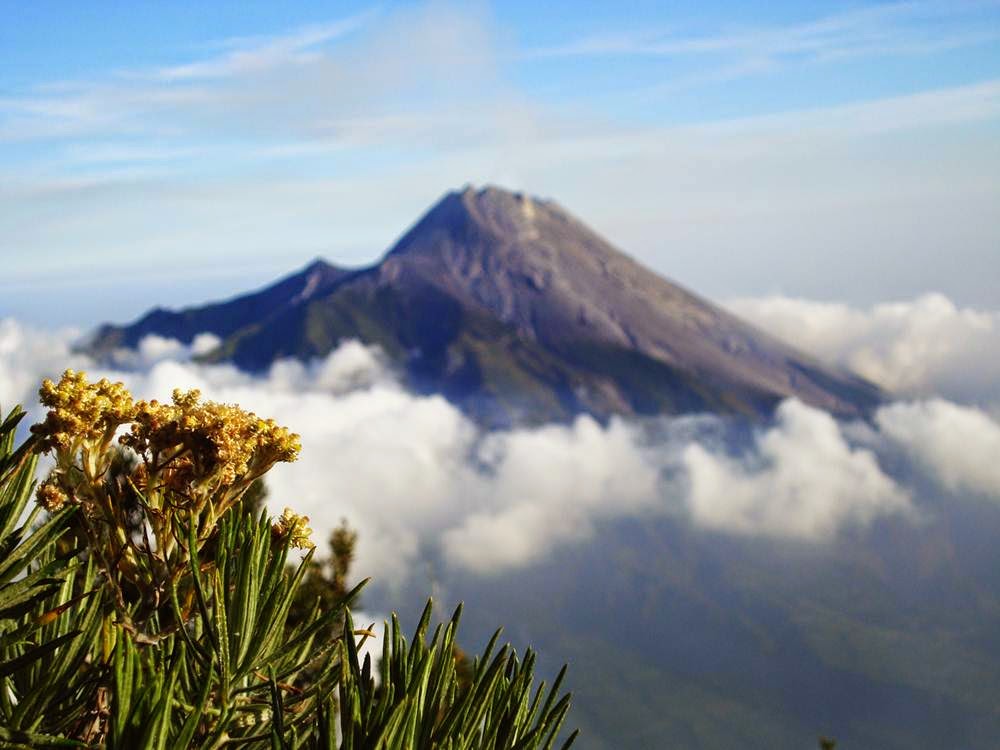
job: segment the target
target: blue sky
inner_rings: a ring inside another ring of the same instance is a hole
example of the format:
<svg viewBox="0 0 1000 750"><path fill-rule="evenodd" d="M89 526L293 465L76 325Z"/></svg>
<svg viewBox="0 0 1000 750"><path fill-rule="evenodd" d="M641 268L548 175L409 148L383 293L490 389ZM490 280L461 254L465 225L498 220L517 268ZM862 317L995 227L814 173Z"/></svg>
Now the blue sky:
<svg viewBox="0 0 1000 750"><path fill-rule="evenodd" d="M103 319L127 320L153 304L183 305L234 293L293 269L318 255L349 266L372 262L437 196L462 184L492 182L554 198L643 262L713 298L779 293L863 304L939 290L962 304L997 308L1000 264L1000 8L996 1L895 3L382 3L0 3L0 313L46 324L90 326Z"/></svg>

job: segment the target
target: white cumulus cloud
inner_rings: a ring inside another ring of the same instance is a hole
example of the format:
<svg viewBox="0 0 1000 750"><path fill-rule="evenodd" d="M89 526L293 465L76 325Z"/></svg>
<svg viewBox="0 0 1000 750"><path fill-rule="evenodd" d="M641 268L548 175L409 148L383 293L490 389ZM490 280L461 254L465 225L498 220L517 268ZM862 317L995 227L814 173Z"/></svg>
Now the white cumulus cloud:
<svg viewBox="0 0 1000 750"><path fill-rule="evenodd" d="M866 525L878 516L909 511L910 499L881 469L872 451L849 446L837 422L828 414L791 399L778 407L776 425L756 437L755 451L736 459L712 452L698 443L690 443L682 455L690 487L685 502L694 522L709 528L736 533L816 539L831 538L845 525Z"/></svg>
<svg viewBox="0 0 1000 750"><path fill-rule="evenodd" d="M0 408L6 411L19 404L27 408L36 403L35 395L42 377L54 377L68 367L82 367L89 363L89 359L72 353L72 343L79 337L79 332L71 329L53 331L26 326L12 318L2 318L0 322Z"/></svg>
<svg viewBox="0 0 1000 750"><path fill-rule="evenodd" d="M838 303L819 302L779 296L733 300L727 304L731 310L765 330L792 344L825 360L841 364L900 395L917 396L939 395L953 400L982 404L1000 404L1000 312L959 307L942 294L928 294L909 301L880 304L864 309Z"/></svg>
<svg viewBox="0 0 1000 750"><path fill-rule="evenodd" d="M112 360L117 367L132 369L142 369L151 367L161 361L185 361L197 356L207 354L221 342L218 337L209 333L200 333L193 338L191 345L184 344L177 340L156 335L149 335L143 338L136 349L121 348L113 352Z"/></svg>
<svg viewBox="0 0 1000 750"><path fill-rule="evenodd" d="M1000 499L1000 424L981 410L958 405L939 399L925 401L893 404L880 409L876 415L876 422L881 432L913 458L917 464L932 473L944 487L952 491L964 491L982 494Z"/></svg>
<svg viewBox="0 0 1000 750"><path fill-rule="evenodd" d="M497 434L488 438L479 453L489 466L488 475L478 474L475 489L479 506L459 524L442 534L443 548L447 561L478 572L487 572L538 560L553 545L590 537L594 520L631 514L659 506L658 471L654 454L639 445L637 432L621 421L613 420L604 429L589 417L580 417L570 426L552 426Z"/></svg>

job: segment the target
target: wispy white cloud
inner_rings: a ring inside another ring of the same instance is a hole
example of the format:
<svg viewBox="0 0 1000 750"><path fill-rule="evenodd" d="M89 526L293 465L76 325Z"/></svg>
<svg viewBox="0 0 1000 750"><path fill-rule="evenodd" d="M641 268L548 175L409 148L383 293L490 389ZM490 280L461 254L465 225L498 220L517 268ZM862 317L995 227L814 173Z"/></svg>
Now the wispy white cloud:
<svg viewBox="0 0 1000 750"><path fill-rule="evenodd" d="M611 95L616 107L647 106L650 101L664 101L677 92L725 85L744 79L776 79L779 74L791 70L840 65L857 61L929 57L959 50L972 50L1000 42L1000 32L993 21L995 2L942 2L931 0L924 2L894 2L865 6L820 16L809 20L766 25L724 26L707 32L685 33L674 28L605 32L523 52L526 60L589 57L635 58L643 63L654 61L661 65L656 82L637 83Z"/></svg>
<svg viewBox="0 0 1000 750"><path fill-rule="evenodd" d="M91 80L43 86L20 95L0 97L0 141L44 140L138 134L159 138L182 135L207 140L220 135L230 138L307 137L317 131L329 133L323 124L343 118L389 116L397 105L404 114L431 113L444 101L474 94L478 87L485 102L488 94L482 90L493 64L493 40L484 18L476 12L440 6L399 10L389 15L374 11L265 38L233 41L224 53L169 66L122 70Z"/></svg>
<svg viewBox="0 0 1000 750"><path fill-rule="evenodd" d="M510 112L517 110L515 89L498 85L502 55L489 19L473 11L436 6L424 9L370 12L273 36L230 41L224 53L158 68L119 71L100 79L42 87L33 92L0 98L0 140L14 141L140 135L162 139L180 135L206 141L216 134L231 138L337 139L345 132L352 143L399 142L417 131L440 133L439 144L453 142L455 134L474 133L480 144L511 126ZM819 51L834 55L839 39L864 40L857 30L867 25L874 28L891 19L918 19L946 12L934 5L904 3L854 11L784 28L746 31L686 40L641 41L649 35L616 34L562 49L566 54L617 50L663 54L698 54L739 51L742 56L664 84L671 87L727 80L774 69L776 52ZM910 101L924 119L931 111L960 121L976 116L968 106L975 97L988 99L987 116L996 116L996 90L955 90L953 99L940 101L945 92L932 92L924 107L919 97ZM534 113L523 112L517 120L540 119L536 104ZM864 121L847 111L839 123Z"/></svg>
<svg viewBox="0 0 1000 750"><path fill-rule="evenodd" d="M633 56L675 58L726 58L767 63L772 67L780 64L822 62L858 57L917 55L982 44L1000 39L1000 31L983 27L980 15L983 3L897 2L880 4L826 15L804 22L726 29L699 35L685 35L672 31L641 30L630 32L606 32L531 51L528 57ZM746 75L755 71L747 66Z"/></svg>
<svg viewBox="0 0 1000 750"><path fill-rule="evenodd" d="M65 166L76 164L143 164L151 162L163 162L185 160L205 153L204 149L193 146L174 146L143 142L139 143L117 142L98 142L83 144L70 144L60 153L59 163Z"/></svg>
<svg viewBox="0 0 1000 750"><path fill-rule="evenodd" d="M313 25L287 33L268 38L232 39L223 43L229 50L224 54L190 63L157 68L150 71L130 72L127 76L142 77L171 82L221 78L259 72L281 66L316 62L319 52L318 48L330 42L344 37L362 28L373 19L375 12L368 12L323 24Z"/></svg>
<svg viewBox="0 0 1000 750"><path fill-rule="evenodd" d="M929 90L923 92L835 106L826 106L792 112L733 119L719 124L717 128L769 130L787 133L793 123L802 128L830 133L843 137L925 128L947 124L970 123L997 119L1000 115L1000 79L991 79L972 84Z"/></svg>

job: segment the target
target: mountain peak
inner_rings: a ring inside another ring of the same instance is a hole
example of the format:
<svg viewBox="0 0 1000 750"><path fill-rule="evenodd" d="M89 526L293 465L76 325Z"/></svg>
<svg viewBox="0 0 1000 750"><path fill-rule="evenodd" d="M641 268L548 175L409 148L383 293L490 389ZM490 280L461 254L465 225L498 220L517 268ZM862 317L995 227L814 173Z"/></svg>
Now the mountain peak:
<svg viewBox="0 0 1000 750"><path fill-rule="evenodd" d="M555 260L568 260L556 249L572 247L586 250L591 262L606 263L612 256L619 260L625 258L605 241L551 200L538 198L519 191L512 191L490 184L479 187L468 184L461 189L447 193L424 214L394 245L388 256L421 256L443 262L453 268L458 260L460 266L485 260L487 253L495 263L511 264L521 270L526 262L533 266L548 265Z"/></svg>
<svg viewBox="0 0 1000 750"><path fill-rule="evenodd" d="M545 216L565 221L569 216L549 200L537 198L521 191L512 191L489 184L477 189L469 184L459 193L449 195L457 195L460 202L467 212L481 222L501 232L517 231L529 233L535 221Z"/></svg>
<svg viewBox="0 0 1000 750"><path fill-rule="evenodd" d="M251 295L201 308L153 314L130 326L102 328L97 349L133 345L150 332L189 341L198 332L210 331L224 340L213 356L256 371L285 356L307 358L325 355L347 337L378 345L399 363L417 389L442 393L473 412L487 415L528 413L534 419L565 417L584 411L599 415L713 410L763 413L787 395L840 413L857 414L881 398L877 389L847 373L831 370L637 263L553 202L492 186L468 186L444 195L398 241L382 261L369 268L347 272L318 258L299 272Z"/></svg>
<svg viewBox="0 0 1000 750"><path fill-rule="evenodd" d="M458 195L466 205L474 205L481 210L490 210L499 212L518 213L530 212L533 208L535 203L547 204L547 201L533 197L522 191L513 191L490 183L477 188L469 183L462 190L448 195Z"/></svg>
<svg viewBox="0 0 1000 750"><path fill-rule="evenodd" d="M321 258L316 258L295 276L301 280L301 287L291 298L292 303L297 304L309 299L325 288L344 277L345 271L329 263Z"/></svg>
<svg viewBox="0 0 1000 750"><path fill-rule="evenodd" d="M337 270L337 268L321 257L318 256L304 267L300 273L306 274L310 274L318 272L328 272L332 270Z"/></svg>

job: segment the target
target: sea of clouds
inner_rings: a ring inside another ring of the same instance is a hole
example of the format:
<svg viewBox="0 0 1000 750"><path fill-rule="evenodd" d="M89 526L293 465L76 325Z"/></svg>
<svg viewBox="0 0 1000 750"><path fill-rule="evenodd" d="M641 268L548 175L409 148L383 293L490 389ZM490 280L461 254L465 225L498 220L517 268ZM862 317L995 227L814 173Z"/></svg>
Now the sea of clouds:
<svg viewBox="0 0 1000 750"><path fill-rule="evenodd" d="M34 330L12 319L0 320L0 407L25 404L33 420L42 416L34 396L40 380L72 367L125 382L137 397L167 399L173 388L199 388L208 399L237 403L299 431L304 449L297 464L277 466L267 478L273 512L287 505L309 515L319 541L343 518L361 534L354 570L396 587L433 565L484 575L537 562L557 546L586 542L601 521L627 516L671 514L709 532L823 543L886 516L918 517L929 509L918 487L933 487L938 508L941 498L1000 502L1000 377L1000 313L960 309L937 295L867 309L782 298L735 301L730 308L820 358L851 367L894 390L901 398L879 409L870 422L842 422L794 399L784 402L769 425L749 427L713 415L612 421L605 425L583 416L572 423L486 433L442 397L415 395L404 388L378 350L350 341L314 363L278 362L265 375L251 376L227 365L203 365L191 358L215 345L213 336L201 335L190 346L153 336L103 368L71 349L80 332Z"/></svg>

